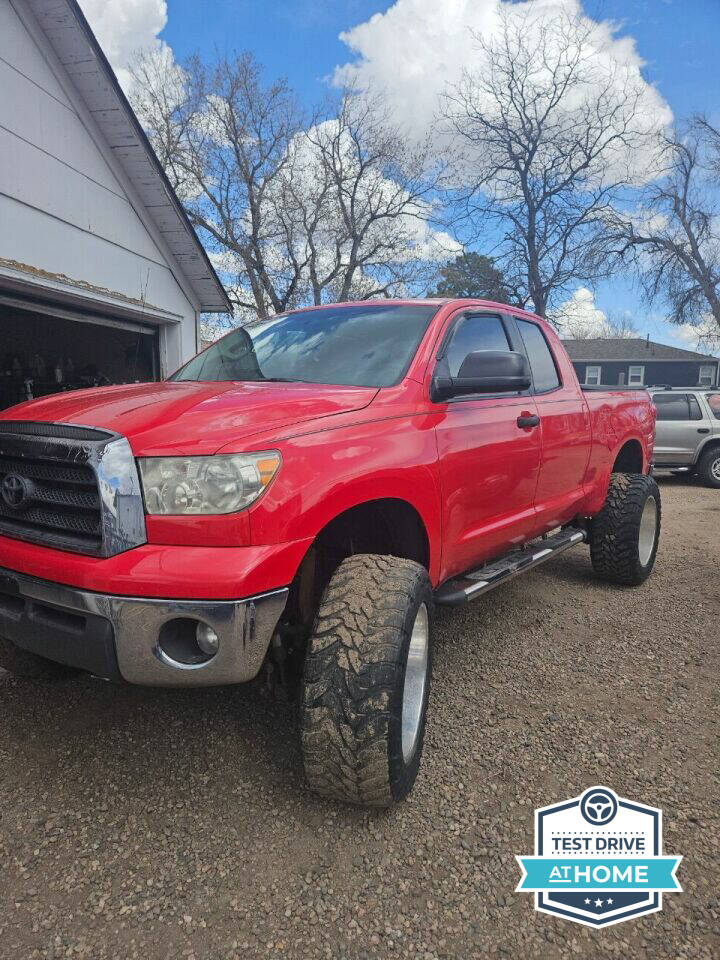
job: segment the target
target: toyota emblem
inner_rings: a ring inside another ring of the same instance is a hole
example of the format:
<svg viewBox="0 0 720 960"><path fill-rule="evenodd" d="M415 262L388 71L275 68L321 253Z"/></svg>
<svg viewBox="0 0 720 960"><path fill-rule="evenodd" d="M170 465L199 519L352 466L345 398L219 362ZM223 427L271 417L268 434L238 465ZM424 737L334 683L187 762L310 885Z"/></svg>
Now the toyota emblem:
<svg viewBox="0 0 720 960"><path fill-rule="evenodd" d="M22 509L26 506L29 499L30 492L29 485L26 479L15 474L9 474L4 477L0 490L0 494L4 503L10 508L17 511Z"/></svg>

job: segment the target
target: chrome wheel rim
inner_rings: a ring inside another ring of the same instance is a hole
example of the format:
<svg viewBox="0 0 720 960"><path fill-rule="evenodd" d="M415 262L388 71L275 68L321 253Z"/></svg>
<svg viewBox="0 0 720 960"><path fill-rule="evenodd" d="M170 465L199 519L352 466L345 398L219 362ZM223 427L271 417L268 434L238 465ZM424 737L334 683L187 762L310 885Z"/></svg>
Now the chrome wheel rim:
<svg viewBox="0 0 720 960"><path fill-rule="evenodd" d="M402 707L402 751L405 764L411 760L416 750L421 723L427 678L429 643L429 619L427 607L424 602L418 609L411 633L404 683Z"/></svg>
<svg viewBox="0 0 720 960"><path fill-rule="evenodd" d="M651 496L647 500L644 506L640 522L639 544L638 545L640 563L643 567L648 564L654 548L657 525L657 506L656 499Z"/></svg>
<svg viewBox="0 0 720 960"><path fill-rule="evenodd" d="M712 477L717 481L720 482L720 455L712 463L710 468Z"/></svg>

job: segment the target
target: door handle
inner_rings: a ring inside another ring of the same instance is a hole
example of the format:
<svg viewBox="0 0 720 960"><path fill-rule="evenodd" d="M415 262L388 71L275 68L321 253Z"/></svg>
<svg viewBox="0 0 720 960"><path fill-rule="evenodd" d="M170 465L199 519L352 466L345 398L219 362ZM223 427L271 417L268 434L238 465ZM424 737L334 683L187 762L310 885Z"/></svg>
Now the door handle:
<svg viewBox="0 0 720 960"><path fill-rule="evenodd" d="M697 432L700 434L708 434L710 433L710 429L708 428L697 428Z"/></svg>
<svg viewBox="0 0 720 960"><path fill-rule="evenodd" d="M530 428L538 426L540 423L540 417L537 415L522 415L517 418L517 426L521 428Z"/></svg>

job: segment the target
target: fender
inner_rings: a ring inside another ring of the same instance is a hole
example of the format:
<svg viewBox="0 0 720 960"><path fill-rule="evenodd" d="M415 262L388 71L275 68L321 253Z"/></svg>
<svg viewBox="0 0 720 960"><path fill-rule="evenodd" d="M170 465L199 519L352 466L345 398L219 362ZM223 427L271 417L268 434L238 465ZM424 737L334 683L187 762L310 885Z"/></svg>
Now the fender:
<svg viewBox="0 0 720 960"><path fill-rule="evenodd" d="M432 417L418 414L394 417L341 429L287 439L277 445L283 457L283 466L265 495L249 513L252 545L256 545L314 538L333 519L352 507L386 498L404 501L418 513L425 527L430 549L430 576L437 583L441 552L441 502L437 464L438 457Z"/></svg>
<svg viewBox="0 0 720 960"><path fill-rule="evenodd" d="M587 489L587 498L585 502L585 515L593 515L598 513L602 507L607 496L613 469L624 446L629 442L635 441L639 446L642 458L642 473L648 474L650 466L650 462L647 450L647 441L643 444L643 437L635 432L631 432L624 435L621 441L615 443L608 451L608 457L602 468L597 470L593 482Z"/></svg>
<svg viewBox="0 0 720 960"><path fill-rule="evenodd" d="M720 437L716 434L707 437L699 446L696 454L693 460L693 464L697 464L699 462L700 458L707 449L712 446L720 446Z"/></svg>

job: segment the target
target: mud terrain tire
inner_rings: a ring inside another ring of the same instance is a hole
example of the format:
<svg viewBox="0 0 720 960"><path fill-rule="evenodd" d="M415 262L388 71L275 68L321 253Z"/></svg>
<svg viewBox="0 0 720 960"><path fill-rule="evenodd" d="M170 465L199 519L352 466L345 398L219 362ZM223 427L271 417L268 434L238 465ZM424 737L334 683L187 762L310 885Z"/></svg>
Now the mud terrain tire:
<svg viewBox="0 0 720 960"><path fill-rule="evenodd" d="M343 561L333 575L322 597L306 656L301 699L301 734L306 778L312 790L327 797L362 806L385 807L406 797L415 782L421 760L431 672L432 589L426 569L414 561L379 555L355 555Z"/></svg>
<svg viewBox="0 0 720 960"><path fill-rule="evenodd" d="M606 500L600 512L590 523L590 549L593 568L597 575L608 582L630 586L641 585L651 573L656 557L661 525L661 507L660 492L655 479L645 475L616 473L612 475Z"/></svg>

